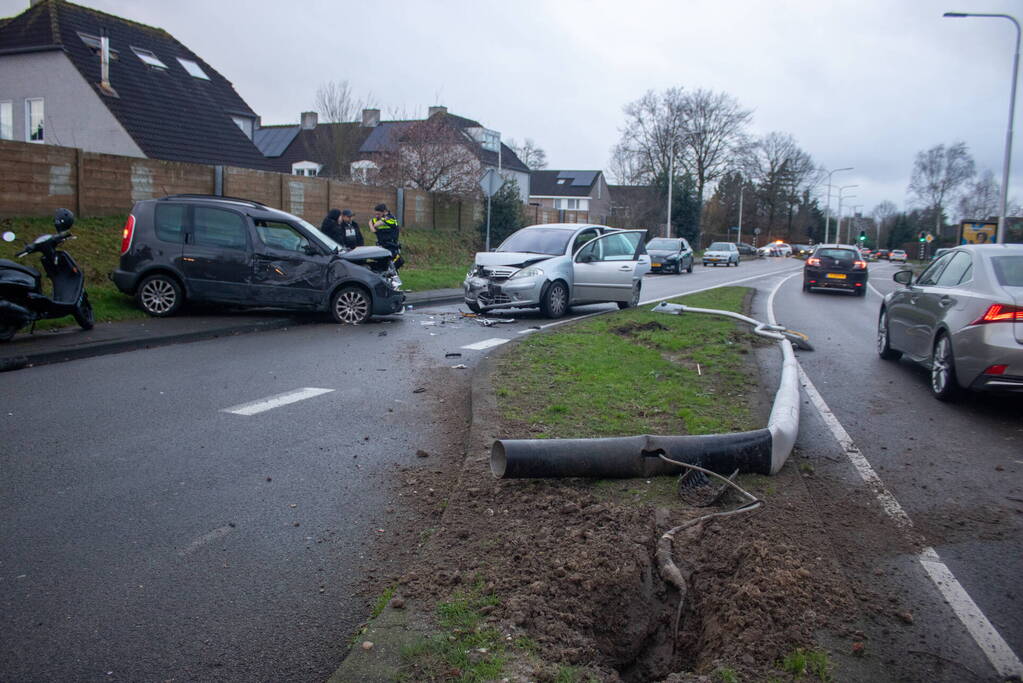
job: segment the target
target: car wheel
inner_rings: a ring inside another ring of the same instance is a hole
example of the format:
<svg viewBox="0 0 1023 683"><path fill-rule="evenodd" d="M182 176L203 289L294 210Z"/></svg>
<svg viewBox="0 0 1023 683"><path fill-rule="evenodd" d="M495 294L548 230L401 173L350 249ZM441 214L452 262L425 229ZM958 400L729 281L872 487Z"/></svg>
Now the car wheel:
<svg viewBox="0 0 1023 683"><path fill-rule="evenodd" d="M639 305L639 302L641 294L641 283L638 282L634 284L630 299L626 302L616 302L620 310L624 310L629 308L633 308Z"/></svg>
<svg viewBox="0 0 1023 683"><path fill-rule="evenodd" d="M482 309L477 302L465 301L467 307L474 313L481 313Z"/></svg>
<svg viewBox="0 0 1023 683"><path fill-rule="evenodd" d="M890 345L889 327L887 310L883 308L878 319L877 338L877 349L880 359L894 361L902 357L902 352L894 349Z"/></svg>
<svg viewBox="0 0 1023 683"><path fill-rule="evenodd" d="M136 297L141 308L148 314L155 317L165 317L173 315L180 309L184 298L182 289L177 280L168 275L157 274L145 278L139 286Z"/></svg>
<svg viewBox="0 0 1023 683"><path fill-rule="evenodd" d="M568 291L567 286L560 280L554 282L549 285L542 299L540 308L543 315L548 318L559 318L566 314L568 309Z"/></svg>
<svg viewBox="0 0 1023 683"><path fill-rule="evenodd" d="M693 272L694 262L695 261L691 260L690 261L686 269L687 274L688 273L692 273Z"/></svg>
<svg viewBox="0 0 1023 683"><path fill-rule="evenodd" d="M856 296L861 297L865 297L866 293L866 287L862 287L857 290L855 290L855 292Z"/></svg>
<svg viewBox="0 0 1023 683"><path fill-rule="evenodd" d="M944 401L951 401L956 399L961 395L962 391L958 383L955 368L954 356L950 339L946 334L940 334L934 345L931 363L931 387L933 395L938 399Z"/></svg>
<svg viewBox="0 0 1023 683"><path fill-rule="evenodd" d="M811 292L811 286L808 281L804 279L802 287L803 292Z"/></svg>
<svg viewBox="0 0 1023 683"><path fill-rule="evenodd" d="M92 306L89 300L88 294L83 290L81 297L78 304L73 312L73 316L75 320L83 330L91 330L94 326L94 315Z"/></svg>
<svg viewBox="0 0 1023 683"><path fill-rule="evenodd" d="M18 327L14 325L0 325L0 342L6 342L11 340L14 336L17 331Z"/></svg>
<svg viewBox="0 0 1023 683"><path fill-rule="evenodd" d="M342 324L361 324L369 318L371 313L371 302L368 293L359 286L346 286L339 289L333 296L331 300L331 313L335 321Z"/></svg>

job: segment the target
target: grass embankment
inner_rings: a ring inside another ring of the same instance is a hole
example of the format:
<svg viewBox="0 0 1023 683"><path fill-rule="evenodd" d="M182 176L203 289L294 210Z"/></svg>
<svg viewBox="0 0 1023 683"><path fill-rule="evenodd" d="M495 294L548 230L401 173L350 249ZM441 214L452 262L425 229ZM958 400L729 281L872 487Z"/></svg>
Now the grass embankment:
<svg viewBox="0 0 1023 683"><path fill-rule="evenodd" d="M525 427L536 438L575 438L617 436L645 433L702 434L747 430L758 427L754 406L756 384L748 373L749 334L730 319L702 314L666 315L639 308L599 317L547 334L531 336L501 358L494 379L500 409L506 418ZM689 305L741 312L748 288L726 287L677 299Z"/></svg>
<svg viewBox="0 0 1023 683"><path fill-rule="evenodd" d="M78 219L72 231L78 238L65 244L65 248L75 259L86 275L86 286L97 323L147 317L136 305L134 299L121 293L106 276L118 266L122 230L126 215ZM400 272L407 289L417 291L460 286L479 246L477 234L435 230L405 230L401 237L405 250L406 265ZM14 255L39 235L55 232L51 218L0 218L0 232L13 231L18 236L14 242L0 242L0 258L14 259ZM40 321L36 329L56 328L76 325L69 315L64 318ZM39 256L34 254L19 260L42 271ZM47 294L51 293L49 280L44 277L44 288ZM372 235L367 237L372 244Z"/></svg>

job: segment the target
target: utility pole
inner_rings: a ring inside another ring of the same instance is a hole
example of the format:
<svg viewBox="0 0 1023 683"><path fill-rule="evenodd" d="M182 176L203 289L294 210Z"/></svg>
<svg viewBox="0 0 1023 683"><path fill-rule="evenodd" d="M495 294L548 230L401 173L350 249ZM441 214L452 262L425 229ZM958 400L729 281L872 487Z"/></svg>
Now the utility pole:
<svg viewBox="0 0 1023 683"><path fill-rule="evenodd" d="M826 220L825 236L824 243L827 244L830 240L830 209L831 187L831 180L833 173L843 171L853 170L853 167L846 167L844 168L835 169L828 172L828 181L827 185L828 191L827 197Z"/></svg>
<svg viewBox="0 0 1023 683"><path fill-rule="evenodd" d="M737 244L741 242L742 226L743 204L744 183L740 180L740 201L739 205L738 226L738 233L736 242Z"/></svg>

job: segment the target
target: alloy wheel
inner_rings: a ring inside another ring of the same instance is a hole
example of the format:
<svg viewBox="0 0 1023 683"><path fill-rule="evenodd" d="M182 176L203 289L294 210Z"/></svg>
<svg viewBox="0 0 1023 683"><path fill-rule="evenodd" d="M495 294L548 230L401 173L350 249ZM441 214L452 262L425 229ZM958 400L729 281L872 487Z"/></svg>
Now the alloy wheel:
<svg viewBox="0 0 1023 683"><path fill-rule="evenodd" d="M162 278L154 278L147 281L140 291L140 299L145 310L155 315L167 314L177 305L177 291L171 282Z"/></svg>
<svg viewBox="0 0 1023 683"><path fill-rule="evenodd" d="M334 312L335 319L346 324L358 324L364 322L369 316L369 302L365 294L360 289L348 288L338 294L335 299Z"/></svg>

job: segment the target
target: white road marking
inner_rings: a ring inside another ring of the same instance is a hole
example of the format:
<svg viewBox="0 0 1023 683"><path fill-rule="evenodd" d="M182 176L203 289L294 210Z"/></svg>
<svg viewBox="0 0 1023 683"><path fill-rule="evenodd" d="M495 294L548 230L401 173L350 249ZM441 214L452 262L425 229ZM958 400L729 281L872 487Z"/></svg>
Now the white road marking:
<svg viewBox="0 0 1023 683"><path fill-rule="evenodd" d="M460 348L471 350L483 350L498 346L511 340L504 338L492 338L475 343L463 346Z"/></svg>
<svg viewBox="0 0 1023 683"><path fill-rule="evenodd" d="M333 389L307 387L277 395L264 399L223 409L222 412L245 416L249 416L320 395L333 392Z"/></svg>
<svg viewBox="0 0 1023 683"><path fill-rule="evenodd" d="M186 556L194 552L203 546L221 538L229 534L234 529L230 526L223 526L213 530L210 532L201 536L182 549L178 553L179 556Z"/></svg>
<svg viewBox="0 0 1023 683"><path fill-rule="evenodd" d="M926 572L981 650L1001 677L1007 678L1023 675L1023 664L944 563L933 548L927 546L917 558ZM863 480L873 492L885 511L897 525L909 529L913 527L912 520L882 481L825 401L800 365L799 370L804 389L823 420ZM767 304L768 321L772 324L777 324L774 312L774 299L776 293L794 274L779 282L771 291Z"/></svg>

